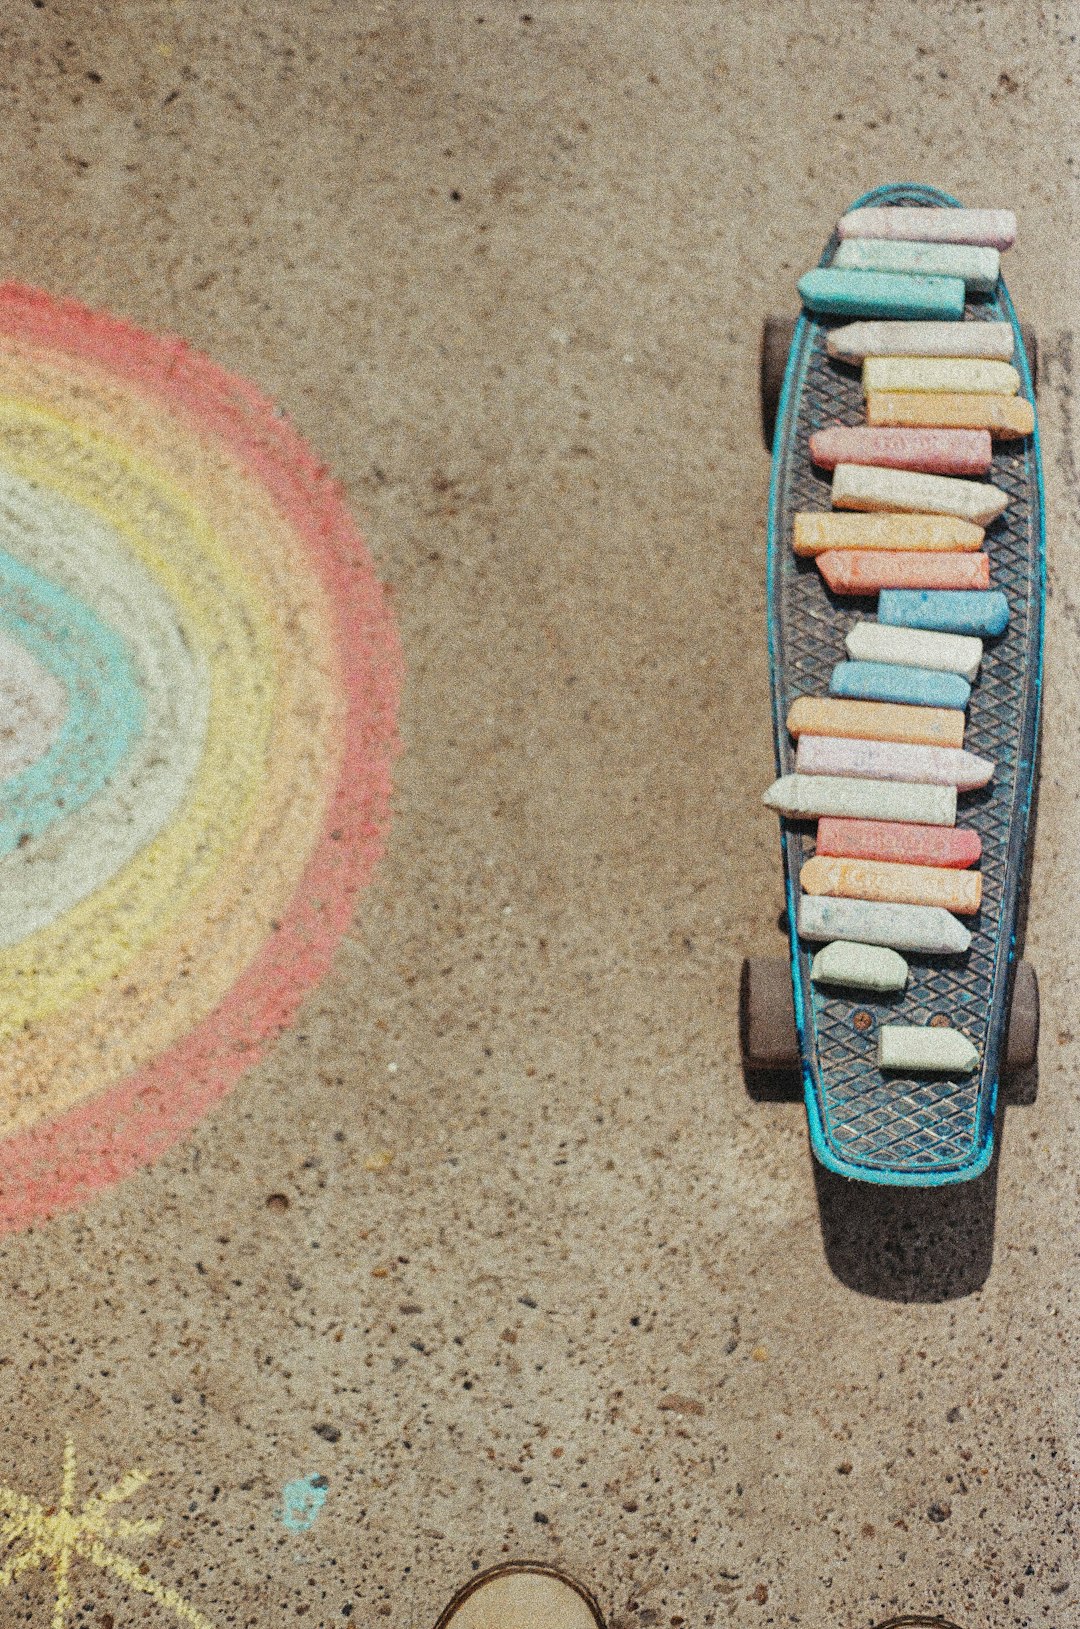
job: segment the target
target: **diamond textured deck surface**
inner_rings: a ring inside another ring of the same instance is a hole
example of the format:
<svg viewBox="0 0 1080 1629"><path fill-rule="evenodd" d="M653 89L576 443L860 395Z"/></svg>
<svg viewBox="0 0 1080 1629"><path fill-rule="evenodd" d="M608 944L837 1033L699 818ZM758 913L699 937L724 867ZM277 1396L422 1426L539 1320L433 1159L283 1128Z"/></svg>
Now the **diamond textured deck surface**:
<svg viewBox="0 0 1080 1629"><path fill-rule="evenodd" d="M2 15L5 161L0 171L5 274L185 336L278 401L341 478L393 597L408 665L390 848L326 979L265 1060L167 1157L74 1213L0 1240L0 1481L52 1508L70 1436L82 1502L140 1466L151 1478L118 1514L164 1523L125 1550L221 1629L427 1628L473 1570L525 1553L586 1579L616 1629L865 1629L906 1612L938 1614L966 1629L1070 1629L1080 1613L1075 1527L1080 945L1075 753L1080 733L1080 472L1073 376L1080 280L1075 137L1080 24L1074 7L859 0L838 7L399 0L354 5L255 0L21 0ZM785 953L776 819L758 800L774 771L765 640L765 510L770 466L757 432L756 371L761 318L795 308L794 287L849 200L882 181L912 179L1019 213L1020 239L1004 262L1015 306L1040 337L1050 570L1042 776L1027 950L1041 973L1044 1025L1038 1101L1007 1109L987 1178L930 1196L847 1185L812 1167L801 1105L748 1095L738 1065L736 995L741 957ZM75 1563L71 1624L165 1629L176 1617L108 1571ZM50 1576L28 1570L0 1595L3 1629L51 1623Z"/></svg>

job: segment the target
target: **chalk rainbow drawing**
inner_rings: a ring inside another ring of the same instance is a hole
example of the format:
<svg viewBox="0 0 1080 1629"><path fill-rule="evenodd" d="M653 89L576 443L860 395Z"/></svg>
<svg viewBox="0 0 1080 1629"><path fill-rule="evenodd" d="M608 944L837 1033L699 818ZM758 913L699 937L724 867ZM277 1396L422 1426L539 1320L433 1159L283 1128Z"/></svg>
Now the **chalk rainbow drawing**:
<svg viewBox="0 0 1080 1629"><path fill-rule="evenodd" d="M402 665L394 622L366 549L331 478L286 419L254 389L177 340L152 336L123 321L24 287L0 287L0 1230L73 1206L162 1154L216 1102L293 1018L305 994L324 973L383 846Z"/></svg>

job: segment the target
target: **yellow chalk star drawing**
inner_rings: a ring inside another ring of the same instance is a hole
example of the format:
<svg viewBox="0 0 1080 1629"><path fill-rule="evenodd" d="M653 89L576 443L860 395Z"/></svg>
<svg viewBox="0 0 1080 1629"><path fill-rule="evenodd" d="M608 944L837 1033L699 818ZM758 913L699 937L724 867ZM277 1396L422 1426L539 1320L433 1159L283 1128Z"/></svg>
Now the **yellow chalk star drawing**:
<svg viewBox="0 0 1080 1629"><path fill-rule="evenodd" d="M75 1509L76 1456L72 1439L67 1440L64 1453L62 1487L59 1506L47 1506L9 1487L0 1485L0 1539L10 1548L23 1540L25 1545L0 1569L0 1589L4 1589L29 1570L45 1565L54 1573L56 1593L51 1629L65 1629L72 1600L70 1577L73 1561L83 1560L113 1575L170 1610L176 1618L193 1629L214 1629L209 1620L175 1591L159 1583L108 1541L156 1536L162 1525L161 1521L128 1520L112 1514L114 1507L129 1500L149 1479L146 1472L130 1469L107 1492L87 1498L77 1513Z"/></svg>

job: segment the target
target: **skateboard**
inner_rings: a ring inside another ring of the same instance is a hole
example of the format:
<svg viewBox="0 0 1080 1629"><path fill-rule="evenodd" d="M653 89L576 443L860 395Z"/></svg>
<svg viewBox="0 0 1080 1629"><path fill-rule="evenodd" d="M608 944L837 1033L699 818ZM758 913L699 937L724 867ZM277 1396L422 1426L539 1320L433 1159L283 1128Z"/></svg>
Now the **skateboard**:
<svg viewBox="0 0 1080 1629"><path fill-rule="evenodd" d="M786 818L780 821L791 959L745 961L740 992L740 1032L747 1070L800 1067L813 1153L825 1167L845 1177L877 1184L928 1187L970 1180L984 1172L991 1158L1000 1077L1034 1062L1038 1035L1038 988L1034 970L1020 959L1029 836L1036 783L1045 582L1043 490L1037 422L1032 436L995 443L989 480L1009 493L1009 507L987 530L994 584L1008 594L1011 621L1004 636L988 644L968 712L966 746L998 764L991 785L963 798L960 820L982 836L983 896L969 949L960 957L911 956L907 989L890 995L827 989L810 983L814 947L799 940L796 921L800 868L814 852L813 826ZM794 512L830 508L829 472L816 469L808 453L809 434L827 424L861 424L863 407L858 369L827 355L828 328L849 319L804 315L766 320L762 348L762 415L772 454L767 557L768 644L777 775L793 773L794 749L784 720L798 695L825 694L848 627L867 612L867 601L833 596L810 559L796 558L790 545ZM979 1050L978 1068L964 1078L898 1078L877 1068L876 1035L881 1022L935 1023L961 1026ZM1022 394L1035 403L1036 347L1022 331L1004 283L1000 278L991 294L968 296L964 320L1011 322ZM853 205L958 205L949 195L925 186L888 185L866 194ZM833 233L819 263L830 265L840 239Z"/></svg>

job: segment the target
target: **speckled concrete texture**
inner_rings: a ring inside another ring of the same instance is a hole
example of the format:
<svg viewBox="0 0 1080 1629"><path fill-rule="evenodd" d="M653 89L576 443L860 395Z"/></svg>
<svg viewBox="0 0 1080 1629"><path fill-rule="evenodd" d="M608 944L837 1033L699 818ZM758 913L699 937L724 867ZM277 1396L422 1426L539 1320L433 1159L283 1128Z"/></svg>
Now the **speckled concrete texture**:
<svg viewBox="0 0 1080 1629"><path fill-rule="evenodd" d="M391 847L332 971L294 1030L182 1147L107 1197L1 1244L0 1481L55 1501L67 1434L78 1450L79 1500L138 1463L152 1475L123 1514L164 1519L161 1535L127 1547L220 1626L430 1624L470 1572L523 1552L570 1568L593 1586L614 1625L866 1628L903 1610L946 1613L965 1629L1069 1629L1080 1612L1075 1532L1078 1150L1080 828L1075 817L1080 611L1075 401L1077 6L862 0L841 4L371 4L18 0L3 15L3 272L184 335L277 398L342 477L395 601L409 670ZM799 1106L749 1097L738 1068L735 995L740 956L780 949L781 876L773 820L758 800L773 771L766 693L763 576L767 460L758 433L755 366L761 316L793 307L793 284L853 196L887 178L940 184L974 205L1015 205L1021 233L1005 264L1021 316L1040 333L1051 555L1046 738L1028 947L1041 972L1045 1018L1038 1102L1006 1111L1000 1161L985 1182L931 1197L846 1189L813 1170ZM94 1629L177 1621L116 1579L77 1563L72 1622ZM39 1572L0 1595L3 1626L48 1624L53 1591ZM283 1520L286 1483L327 1478L314 1521Z"/></svg>

